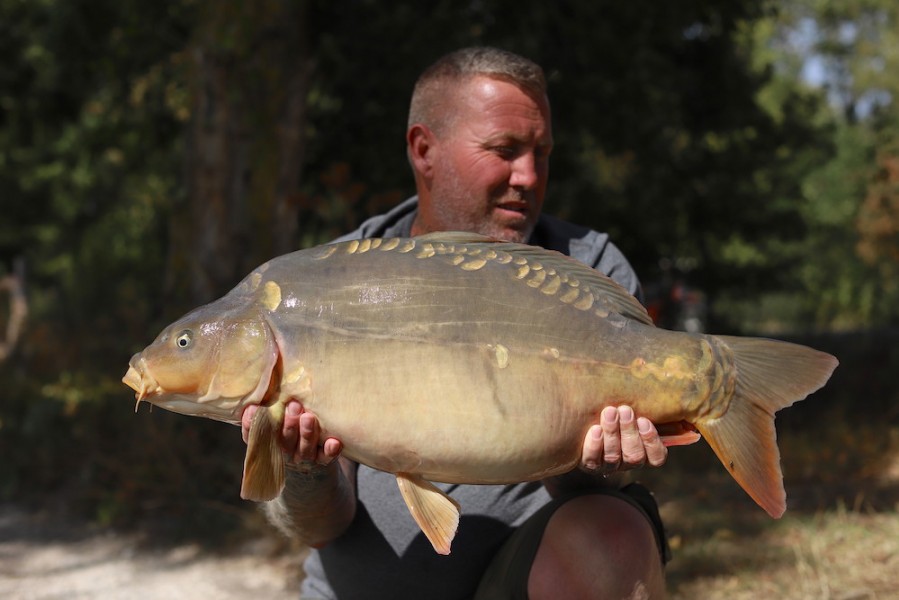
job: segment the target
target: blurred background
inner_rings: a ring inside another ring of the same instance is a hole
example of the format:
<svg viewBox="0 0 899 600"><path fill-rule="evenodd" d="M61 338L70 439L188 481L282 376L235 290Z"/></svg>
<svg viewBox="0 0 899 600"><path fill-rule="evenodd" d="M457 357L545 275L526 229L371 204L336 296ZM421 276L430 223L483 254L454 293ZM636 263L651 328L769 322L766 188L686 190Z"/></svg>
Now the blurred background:
<svg viewBox="0 0 899 600"><path fill-rule="evenodd" d="M224 293L257 265L276 255L330 240L414 193L403 143L408 102L417 74L442 54L466 45L495 44L541 63L548 75L555 142L545 211L611 233L643 279L649 307L660 326L696 331L767 335L805 342L836 354L843 363L827 389L779 418L788 491L799 537L821 515L872 515L869 529L896 532L899 495L899 350L899 6L892 0L667 0L663 2L592 0L527 3L509 0L435 1L218 0L0 0L0 502L53 512L118 530L149 529L155 535L220 544L263 527L253 507L238 500L243 447L236 427L144 409L134 415L133 393L120 382L129 358L177 316ZM674 591L729 570L720 545L690 545L690 539L757 540L773 526L762 520L734 530L733 514L756 510L702 445L673 451L669 466L649 474L686 560L673 570ZM899 577L885 583L850 583L862 591L899 588ZM899 573L899 547L891 546L880 565ZM794 569L821 562L784 551Z"/></svg>

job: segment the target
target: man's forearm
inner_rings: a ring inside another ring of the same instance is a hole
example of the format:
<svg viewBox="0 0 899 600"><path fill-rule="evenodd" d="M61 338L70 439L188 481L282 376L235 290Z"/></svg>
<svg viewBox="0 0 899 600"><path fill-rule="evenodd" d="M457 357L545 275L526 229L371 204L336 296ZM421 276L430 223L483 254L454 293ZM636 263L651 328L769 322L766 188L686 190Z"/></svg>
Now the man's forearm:
<svg viewBox="0 0 899 600"><path fill-rule="evenodd" d="M339 458L328 466L316 466L306 471L288 468L285 487L280 496L265 504L265 512L270 521L287 536L296 538L309 546L320 546L338 537L348 527L355 514L354 464Z"/></svg>

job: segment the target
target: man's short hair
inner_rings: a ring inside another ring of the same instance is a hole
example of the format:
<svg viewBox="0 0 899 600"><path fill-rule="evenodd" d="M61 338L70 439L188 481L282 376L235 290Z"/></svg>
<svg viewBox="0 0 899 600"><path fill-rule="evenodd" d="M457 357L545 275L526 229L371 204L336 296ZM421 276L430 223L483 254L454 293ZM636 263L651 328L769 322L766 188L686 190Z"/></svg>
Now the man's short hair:
<svg viewBox="0 0 899 600"><path fill-rule="evenodd" d="M453 112L446 103L453 89L475 76L483 76L511 83L538 100L546 97L546 82L542 68L530 60L511 52L491 47L470 47L455 51L442 57L424 71L415 84L409 112L408 126L418 123L426 125L433 130L440 131L448 125Z"/></svg>

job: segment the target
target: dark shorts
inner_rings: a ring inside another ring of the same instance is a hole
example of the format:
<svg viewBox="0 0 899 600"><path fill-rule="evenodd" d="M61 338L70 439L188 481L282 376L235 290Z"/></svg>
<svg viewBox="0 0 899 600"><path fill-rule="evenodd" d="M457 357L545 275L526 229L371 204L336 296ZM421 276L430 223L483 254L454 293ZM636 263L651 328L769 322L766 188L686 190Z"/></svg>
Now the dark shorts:
<svg viewBox="0 0 899 600"><path fill-rule="evenodd" d="M511 534L485 571L474 599L518 599L527 600L527 585L531 567L534 560L545 529L550 519L557 509L573 498L586 495L597 494L609 495L622 499L637 508L649 521L654 532L662 565L666 564L670 559L670 552L657 504L648 489L638 483L632 483L622 488L595 489L572 495L568 495L552 500L540 509Z"/></svg>

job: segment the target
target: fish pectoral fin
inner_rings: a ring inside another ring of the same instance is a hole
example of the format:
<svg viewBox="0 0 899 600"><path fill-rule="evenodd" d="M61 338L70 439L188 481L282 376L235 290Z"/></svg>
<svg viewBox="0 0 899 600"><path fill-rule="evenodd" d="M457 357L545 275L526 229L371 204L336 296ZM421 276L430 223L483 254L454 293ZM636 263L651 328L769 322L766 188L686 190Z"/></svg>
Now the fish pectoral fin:
<svg viewBox="0 0 899 600"><path fill-rule="evenodd" d="M254 501L267 501L273 499L279 495L285 484L285 468L283 454L279 443L278 432L281 426L281 421L269 407L260 407L254 415L249 431L247 449L244 465L242 485L240 494L243 499Z"/></svg>
<svg viewBox="0 0 899 600"><path fill-rule="evenodd" d="M656 428L663 444L667 447L689 445L698 442L702 436L693 425L685 421L673 422L656 424Z"/></svg>
<svg viewBox="0 0 899 600"><path fill-rule="evenodd" d="M396 478L401 493L413 518L438 554L446 555L450 554L450 547L458 526L460 515L460 505L434 485L419 476L406 473L397 473Z"/></svg>

